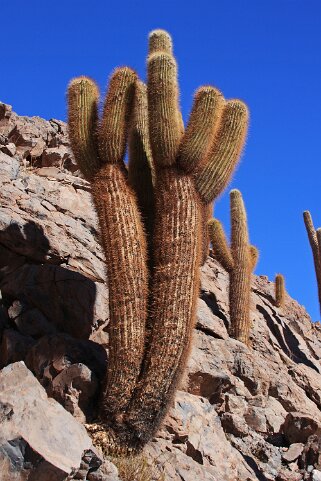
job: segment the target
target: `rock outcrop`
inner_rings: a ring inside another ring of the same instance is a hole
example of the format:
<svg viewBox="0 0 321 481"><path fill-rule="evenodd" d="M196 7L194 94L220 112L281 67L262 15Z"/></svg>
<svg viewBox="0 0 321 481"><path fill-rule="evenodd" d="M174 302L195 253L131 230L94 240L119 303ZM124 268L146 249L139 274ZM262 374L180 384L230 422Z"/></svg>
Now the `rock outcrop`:
<svg viewBox="0 0 321 481"><path fill-rule="evenodd" d="M251 349L228 336L229 315L228 304L228 274L210 256L202 269L202 284L192 350L185 377L161 431L146 450L146 455L168 481L194 480L223 481L275 480L282 481L318 480L321 473L321 362L321 327L313 323L304 309L288 296L284 308L276 307L274 301L274 284L263 276L253 276L251 298ZM13 113L10 107L0 103L0 288L2 295L0 314L0 368L22 360L45 389L48 395L57 401L81 423L90 422L94 419L100 383L107 363L108 337L108 292L106 288L103 256L98 240L97 221L91 202L89 185L79 175L69 150L65 124L59 121L20 117ZM0 451L8 467L12 459L2 445Z"/></svg>

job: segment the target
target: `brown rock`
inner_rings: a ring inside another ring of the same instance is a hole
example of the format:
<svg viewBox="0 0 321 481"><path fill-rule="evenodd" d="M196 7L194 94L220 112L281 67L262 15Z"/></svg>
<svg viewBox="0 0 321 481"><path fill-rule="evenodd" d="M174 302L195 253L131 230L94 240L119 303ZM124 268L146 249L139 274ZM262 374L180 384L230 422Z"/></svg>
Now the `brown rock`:
<svg viewBox="0 0 321 481"><path fill-rule="evenodd" d="M317 434L321 433L321 424L314 418L310 415L296 412L292 412L287 415L284 424L280 427L282 432L290 444L295 443L305 443L311 435Z"/></svg>
<svg viewBox="0 0 321 481"><path fill-rule="evenodd" d="M63 167L65 161L69 158L70 158L70 151L67 147L63 146L59 146L61 147L55 147L47 148L43 151L41 165L44 167L49 167L53 166L61 168Z"/></svg>

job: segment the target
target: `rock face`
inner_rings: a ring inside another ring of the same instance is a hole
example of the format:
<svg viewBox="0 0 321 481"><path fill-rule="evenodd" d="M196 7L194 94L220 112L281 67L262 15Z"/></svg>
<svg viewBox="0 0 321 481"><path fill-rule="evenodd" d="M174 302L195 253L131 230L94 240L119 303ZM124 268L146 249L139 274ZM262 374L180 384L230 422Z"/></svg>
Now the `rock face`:
<svg viewBox="0 0 321 481"><path fill-rule="evenodd" d="M79 176L69 151L65 123L34 118L19 117L7 106L0 104L0 288L2 295L0 314L0 368L23 360L51 397L56 400L80 422L94 420L100 383L106 367L108 342L108 294L105 283L105 271L102 251L98 243L97 222L91 202L89 184ZM277 308L273 302L274 286L265 276L252 276L252 349L228 337L228 275L216 261L209 257L202 269L202 284L192 350L184 379L162 429L146 449L146 455L170 481L250 481L318 479L320 471L321 385L321 329L319 324L313 324L305 310L288 296L284 308ZM8 445L1 453L11 451ZM1 457L8 462L10 455Z"/></svg>
<svg viewBox="0 0 321 481"><path fill-rule="evenodd" d="M56 401L48 397L45 390L22 361L6 366L0 373L0 464L1 480L21 479L64 480L68 474L72 480L74 474L79 473L79 469L88 457L96 472L103 463L91 449L92 443L84 427L79 423Z"/></svg>

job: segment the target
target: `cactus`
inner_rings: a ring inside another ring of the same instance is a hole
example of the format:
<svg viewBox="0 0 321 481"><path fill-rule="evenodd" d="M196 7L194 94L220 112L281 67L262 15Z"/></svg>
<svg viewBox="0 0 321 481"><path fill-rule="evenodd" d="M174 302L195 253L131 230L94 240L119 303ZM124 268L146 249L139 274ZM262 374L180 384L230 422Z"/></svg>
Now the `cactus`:
<svg viewBox="0 0 321 481"><path fill-rule="evenodd" d="M251 275L257 263L259 253L256 247L249 244L249 240L246 213L241 193L235 189L230 192L231 220L231 246L229 246L221 223L216 219L212 219L208 225L209 236L212 244L213 254L218 261L229 274L230 278L229 294L230 316L231 323L230 328L230 336L248 345L249 345L250 319L250 295Z"/></svg>
<svg viewBox="0 0 321 481"><path fill-rule="evenodd" d="M187 359L195 318L199 284L199 267L204 250L203 231L211 204L226 186L237 163L246 134L248 115L246 106L239 100L226 101L214 87L202 87L196 94L192 111L185 132L178 101L177 65L172 52L172 42L167 32L158 30L151 33L149 39L147 102L144 85L134 78L134 73L128 68L117 70L111 79L102 120L97 131L92 128L98 117L95 108L97 100L84 108L80 90L72 91L78 80L71 83L69 95L69 125L72 147L80 167L92 184L93 196L99 219L106 262L110 295L110 358L100 417L103 426L92 426L91 431L96 441L116 450L118 446L139 449L155 434L169 406ZM130 115L132 109L129 137L129 155L128 180L123 161ZM148 239L151 261L146 259L146 234ZM135 101L133 107L131 100L133 82L135 85Z"/></svg>
<svg viewBox="0 0 321 481"><path fill-rule="evenodd" d="M285 299L285 287L284 276L281 274L277 274L275 277L275 305L278 307L284 307Z"/></svg>
<svg viewBox="0 0 321 481"><path fill-rule="evenodd" d="M317 282L319 303L321 312L321 236L320 229L315 230L310 212L308 211L304 211L303 214L304 221L308 236L313 256L314 262L315 271Z"/></svg>
<svg viewBox="0 0 321 481"><path fill-rule="evenodd" d="M148 441L155 433L167 410L181 375L189 351L192 331L194 326L199 284L199 266L202 253L202 225L204 210L225 187L236 165L247 127L247 110L243 103L235 100L226 102L218 91L212 87L205 87L198 90L185 134L181 133L181 116L178 105L177 66L171 51L150 49L148 64L148 97L150 140L156 172L155 227L153 239L154 271L152 282L151 315L152 330L150 343L147 349L140 380L126 417L126 421L142 442ZM211 172L211 177L206 183L198 182L200 178L207 180L204 170ZM211 107L208 113L204 108L205 100Z"/></svg>
<svg viewBox="0 0 321 481"><path fill-rule="evenodd" d="M136 198L128 183L123 162L136 77L135 73L126 67L115 71L111 78L100 127L96 130L98 90L94 83L88 78L75 79L70 83L68 91L69 113L69 134L72 148L80 168L86 178L91 181L93 199L99 219L102 245L105 253L109 289L110 325L109 333L110 339L108 369L103 394L102 410L106 419L115 424L121 421L122 415L129 402L140 370L144 347L147 308L148 273L146 263L146 242Z"/></svg>

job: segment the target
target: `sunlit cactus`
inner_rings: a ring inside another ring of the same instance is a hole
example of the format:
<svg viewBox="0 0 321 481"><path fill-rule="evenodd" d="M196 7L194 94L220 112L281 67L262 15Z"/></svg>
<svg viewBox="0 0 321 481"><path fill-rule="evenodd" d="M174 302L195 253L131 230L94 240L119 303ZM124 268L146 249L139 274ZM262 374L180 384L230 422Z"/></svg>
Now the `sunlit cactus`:
<svg viewBox="0 0 321 481"><path fill-rule="evenodd" d="M321 234L320 229L315 230L310 212L308 211L304 211L303 214L304 221L308 236L311 248L314 261L314 264L317 282L318 294L320 309L321 312Z"/></svg>
<svg viewBox="0 0 321 481"><path fill-rule="evenodd" d="M213 256L229 274L230 279L229 292L230 322L230 336L248 345L251 325L250 318L250 301L251 275L256 266L259 254L258 249L254 246L249 244L248 230L246 213L241 193L235 189L230 192L231 226L231 245L229 246L221 223L216 219L212 219L208 225L209 236L212 244Z"/></svg>
<svg viewBox="0 0 321 481"><path fill-rule="evenodd" d="M71 144L80 169L91 182L93 198L100 224L101 241L105 256L108 278L110 319L109 334L110 338L108 368L102 397L101 410L104 418L115 424L121 421L125 409L128 405L140 371L145 341L145 329L147 314L147 298L148 282L146 242L135 195L129 185L125 172L124 157L135 88L136 75L131 69L123 68L115 71L111 78L100 127L97 131L97 111L98 89L90 79L83 78L74 80L70 83L68 91L68 121ZM84 96L84 92L95 92L90 96Z"/></svg>
<svg viewBox="0 0 321 481"><path fill-rule="evenodd" d="M275 305L278 307L284 307L285 301L285 285L284 276L281 274L277 274L275 277Z"/></svg>
<svg viewBox="0 0 321 481"><path fill-rule="evenodd" d="M113 451L120 449L139 449L153 437L166 413L181 377L189 351L196 314L196 307L199 289L199 267L207 249L204 239L205 227L214 200L226 187L238 161L247 130L248 112L244 104L239 100L226 101L218 90L210 86L198 88L190 117L185 131L180 110L176 60L173 55L171 38L167 32L158 29L149 35L147 94L143 83L137 80L133 71L127 68L116 70L111 79L102 119L99 123L96 108L98 95L92 97L90 115L79 100L80 92L69 92L69 130L74 153L80 168L92 185L93 196L99 219L103 246L105 254L110 296L110 356L99 424L91 427L91 432L98 443L104 443ZM128 176L123 160L129 132L129 153ZM146 238L149 246L147 257Z"/></svg>

